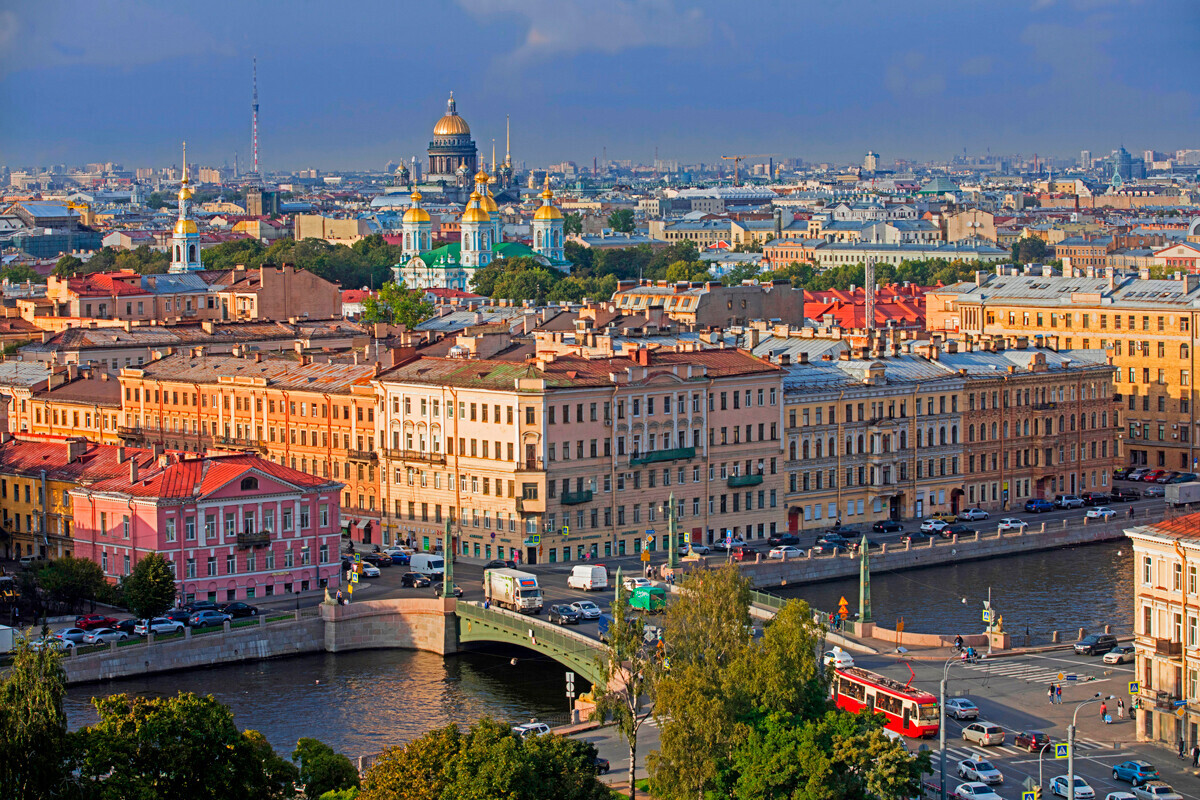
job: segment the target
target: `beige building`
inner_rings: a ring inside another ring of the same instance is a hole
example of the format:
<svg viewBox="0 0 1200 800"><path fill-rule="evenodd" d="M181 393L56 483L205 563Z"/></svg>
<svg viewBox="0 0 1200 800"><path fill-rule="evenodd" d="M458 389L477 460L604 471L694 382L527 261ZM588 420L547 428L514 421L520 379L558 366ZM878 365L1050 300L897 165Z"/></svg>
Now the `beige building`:
<svg viewBox="0 0 1200 800"><path fill-rule="evenodd" d="M373 233L367 221L358 219L335 219L319 215L297 214L294 221L294 237L297 242L307 238L323 239L331 244L352 244Z"/></svg>

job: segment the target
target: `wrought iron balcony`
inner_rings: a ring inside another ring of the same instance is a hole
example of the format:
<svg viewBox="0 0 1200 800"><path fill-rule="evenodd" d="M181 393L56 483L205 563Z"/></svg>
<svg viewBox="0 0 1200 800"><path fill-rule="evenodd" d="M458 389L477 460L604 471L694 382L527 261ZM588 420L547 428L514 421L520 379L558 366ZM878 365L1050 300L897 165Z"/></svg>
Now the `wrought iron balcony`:
<svg viewBox="0 0 1200 800"><path fill-rule="evenodd" d="M538 458L521 460L516 463L516 472L539 472L544 471L542 460Z"/></svg>
<svg viewBox="0 0 1200 800"><path fill-rule="evenodd" d="M242 548L259 547L269 546L271 541L271 532L266 530L247 532L244 531L237 534L236 538L238 547Z"/></svg>
<svg viewBox="0 0 1200 800"><path fill-rule="evenodd" d="M416 451L401 449L384 449L385 457L392 459L443 465L447 462L445 454L439 453Z"/></svg>
<svg viewBox="0 0 1200 800"><path fill-rule="evenodd" d="M378 453L374 450L365 450L347 449L347 458L352 461L365 462L378 462Z"/></svg>
<svg viewBox="0 0 1200 800"><path fill-rule="evenodd" d="M561 496L561 503L564 505L575 505L590 502L593 498L593 493L590 489L576 492L564 492Z"/></svg>
<svg viewBox="0 0 1200 800"><path fill-rule="evenodd" d="M728 478L727 483L728 487L733 488L753 486L763 483L764 478L762 474L751 474L747 475L733 475Z"/></svg>
<svg viewBox="0 0 1200 800"><path fill-rule="evenodd" d="M668 461L691 459L695 457L696 449L692 447L677 448L632 454L629 464L633 466Z"/></svg>

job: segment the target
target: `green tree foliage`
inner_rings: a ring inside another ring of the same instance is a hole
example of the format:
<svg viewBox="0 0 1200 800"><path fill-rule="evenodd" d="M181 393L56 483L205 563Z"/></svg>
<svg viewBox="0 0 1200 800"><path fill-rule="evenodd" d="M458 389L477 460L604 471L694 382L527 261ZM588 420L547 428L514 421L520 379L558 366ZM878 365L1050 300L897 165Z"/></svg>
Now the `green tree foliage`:
<svg viewBox="0 0 1200 800"><path fill-rule="evenodd" d="M200 800L237 797L290 798L299 773L289 762L276 756L260 734L250 731L239 733L230 710L210 696L183 693L171 698L146 698L118 695L92 700L101 720L79 734L78 775L83 796L97 800L176 800L184 797Z"/></svg>
<svg viewBox="0 0 1200 800"><path fill-rule="evenodd" d="M572 275L562 278L555 283L548 295L548 299L553 302L566 301L577 303L586 298L591 300L602 301L610 299L617 289L617 280L614 276L610 275L599 278L593 277L577 277Z"/></svg>
<svg viewBox="0 0 1200 800"><path fill-rule="evenodd" d="M508 726L488 719L477 721L465 734L451 726L433 731L403 746L387 750L366 773L358 800L492 800L499 797L508 800L608 800L610 793L596 778L594 765L595 749L589 743L553 735L523 740L513 735Z"/></svg>
<svg viewBox="0 0 1200 800"><path fill-rule="evenodd" d="M291 758L299 764L299 780L304 785L306 800L318 800L327 792L359 788L359 778L357 770L345 755L338 753L321 741L310 738L300 738Z"/></svg>
<svg viewBox="0 0 1200 800"><path fill-rule="evenodd" d="M19 264L0 270L0 280L6 280L11 284L30 282L44 283L45 279L30 267L23 264Z"/></svg>
<svg viewBox="0 0 1200 800"><path fill-rule="evenodd" d="M618 209L610 214L608 218L608 225L613 231L625 233L631 233L634 229L634 212L630 209Z"/></svg>
<svg viewBox="0 0 1200 800"><path fill-rule="evenodd" d="M564 215L564 234L568 236L573 235L581 234L583 230L582 219L580 213L569 212Z"/></svg>
<svg viewBox="0 0 1200 800"><path fill-rule="evenodd" d="M1038 237L1024 237L1015 242L1012 247L1012 261L1017 264L1042 263L1046 254L1046 242Z"/></svg>
<svg viewBox="0 0 1200 800"><path fill-rule="evenodd" d="M702 282L712 280L706 263L698 260L689 262L680 260L672 263L666 268L665 279L671 282L687 281L692 282Z"/></svg>
<svg viewBox="0 0 1200 800"><path fill-rule="evenodd" d="M159 615L171 607L176 595L175 579L167 561L159 553L149 553L137 562L130 575L122 580L121 591L126 605L136 618L151 618Z"/></svg>
<svg viewBox="0 0 1200 800"><path fill-rule="evenodd" d="M203 250L200 257L206 269L230 269L236 266L256 267L266 264L276 265L289 264L312 272L327 280L338 283L345 288L380 287L392 278L391 267L402 262L402 249L386 242L380 234L366 237L350 246L330 244L324 240L311 238L297 242L292 239L280 239L267 248L257 240L247 239L226 242Z"/></svg>
<svg viewBox="0 0 1200 800"><path fill-rule="evenodd" d="M529 299L543 304L564 276L556 270L544 266L531 256L521 256L515 258L499 260L476 272L472 280L472 287L477 293L497 299L506 299L518 301Z"/></svg>
<svg viewBox="0 0 1200 800"><path fill-rule="evenodd" d="M356 788L349 788L345 789L328 791L321 795L319 800L357 800L361 795L360 789Z"/></svg>
<svg viewBox="0 0 1200 800"><path fill-rule="evenodd" d="M377 297L367 297L364 303L363 321L369 323L384 323L394 325L404 325L411 328L434 314L434 305L426 300L420 290L410 290L405 288L402 283L388 282L381 287Z"/></svg>
<svg viewBox="0 0 1200 800"><path fill-rule="evenodd" d="M61 655L49 647L37 652L23 641L17 647L11 667L0 685L0 794L14 800L48 800L69 796L67 780L70 743L63 704L66 691L66 676L61 664Z"/></svg>
<svg viewBox="0 0 1200 800"><path fill-rule="evenodd" d="M55 276L60 277L68 276L77 272L85 271L84 262L77 256L70 254L64 254L57 261L53 273Z"/></svg>
<svg viewBox="0 0 1200 800"><path fill-rule="evenodd" d="M99 564L89 559L65 556L49 562L38 570L37 581L40 588L52 599L67 606L73 611L83 602L96 600L108 585Z"/></svg>
<svg viewBox="0 0 1200 800"><path fill-rule="evenodd" d="M129 270L141 274L159 274L166 273L170 264L170 256L165 252L153 250L148 245L142 245L132 250L127 250L104 247L97 251L85 262L72 256L62 256L56 264L53 274L59 277L67 277L73 274L85 275L95 272L118 270Z"/></svg>

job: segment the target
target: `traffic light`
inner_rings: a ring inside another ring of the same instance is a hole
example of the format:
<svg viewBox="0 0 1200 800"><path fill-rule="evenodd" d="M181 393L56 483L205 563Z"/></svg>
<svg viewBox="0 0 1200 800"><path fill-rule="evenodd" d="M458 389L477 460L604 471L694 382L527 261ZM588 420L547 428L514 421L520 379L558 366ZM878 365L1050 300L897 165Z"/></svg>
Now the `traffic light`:
<svg viewBox="0 0 1200 800"><path fill-rule="evenodd" d="M1041 795L1042 791L1040 786L1038 786L1033 788L1033 796L1032 800L1041 800Z"/></svg>

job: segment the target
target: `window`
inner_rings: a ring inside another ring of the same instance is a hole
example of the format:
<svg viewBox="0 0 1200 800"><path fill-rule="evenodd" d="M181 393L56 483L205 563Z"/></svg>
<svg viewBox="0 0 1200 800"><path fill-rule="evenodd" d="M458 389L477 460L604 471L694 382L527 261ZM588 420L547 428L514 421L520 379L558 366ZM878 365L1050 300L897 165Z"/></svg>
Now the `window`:
<svg viewBox="0 0 1200 800"><path fill-rule="evenodd" d="M259 486L258 479L252 476L242 478L240 486L242 491L253 491L258 490Z"/></svg>

